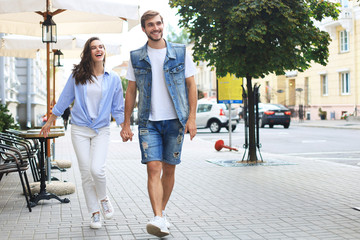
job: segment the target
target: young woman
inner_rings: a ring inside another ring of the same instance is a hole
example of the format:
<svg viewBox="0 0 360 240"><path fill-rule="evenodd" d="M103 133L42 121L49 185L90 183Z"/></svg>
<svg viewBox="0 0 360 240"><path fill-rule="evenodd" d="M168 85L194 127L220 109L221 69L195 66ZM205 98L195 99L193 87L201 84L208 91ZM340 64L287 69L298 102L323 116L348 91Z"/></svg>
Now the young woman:
<svg viewBox="0 0 360 240"><path fill-rule="evenodd" d="M124 111L123 92L120 78L117 74L104 68L105 64L105 47L98 37L92 37L86 42L81 56L81 60L79 64L74 66L72 73L67 82L56 104L52 110L53 113L45 125L41 128L41 133L46 137L50 130L52 123L57 117L62 115L66 108L74 101L72 109L71 132L73 146L76 154L81 175L83 189L88 210L91 215L91 220L90 227L96 229L101 227L100 206L106 219L110 219L115 212L106 193L106 177L105 168L110 132L109 128L110 122L110 113L118 125L122 125L124 118Z"/></svg>

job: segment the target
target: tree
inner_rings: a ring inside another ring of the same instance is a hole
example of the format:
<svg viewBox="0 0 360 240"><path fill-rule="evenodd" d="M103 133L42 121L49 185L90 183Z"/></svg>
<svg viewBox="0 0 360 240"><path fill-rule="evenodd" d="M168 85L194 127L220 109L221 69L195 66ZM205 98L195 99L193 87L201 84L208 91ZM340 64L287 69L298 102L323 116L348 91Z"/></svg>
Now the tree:
<svg viewBox="0 0 360 240"><path fill-rule="evenodd" d="M198 89L198 93L197 96L198 94L198 99L204 98L204 94L203 91L202 91Z"/></svg>
<svg viewBox="0 0 360 240"><path fill-rule="evenodd" d="M121 78L122 87L123 91L123 97L125 100L126 90L128 86L128 81L125 77L121 76L120 78Z"/></svg>
<svg viewBox="0 0 360 240"><path fill-rule="evenodd" d="M330 38L329 34L316 27L314 21L320 21L325 17L337 18L339 12L336 4L321 0L226 0L169 0L170 7L178 7L178 13L181 19L179 25L190 30L190 37L195 40L194 51L194 60L202 60L209 61L209 65L216 66L216 73L219 77L224 76L228 73L235 74L236 77L246 77L249 112L249 156L250 162L257 162L255 139L255 122L253 89L251 79L260 78L270 73L283 74L287 70L294 70L303 71L310 67L311 61L326 65L329 54L328 49Z"/></svg>
<svg viewBox="0 0 360 240"><path fill-rule="evenodd" d="M177 33L174 28L170 25L168 25L168 30L167 28L168 33L167 40L174 43L189 44L191 41L189 37L189 35L188 31L184 28L181 29L180 33Z"/></svg>
<svg viewBox="0 0 360 240"><path fill-rule="evenodd" d="M18 129L19 127L16 123L15 125L14 117L13 119L12 114L10 114L8 109L6 105L4 105L0 104L0 132L3 132L8 129Z"/></svg>

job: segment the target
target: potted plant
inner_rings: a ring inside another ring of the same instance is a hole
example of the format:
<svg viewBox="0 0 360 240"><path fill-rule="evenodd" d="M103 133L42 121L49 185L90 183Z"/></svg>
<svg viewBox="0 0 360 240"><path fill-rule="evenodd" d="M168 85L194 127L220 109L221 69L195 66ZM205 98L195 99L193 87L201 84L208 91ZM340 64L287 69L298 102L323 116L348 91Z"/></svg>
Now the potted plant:
<svg viewBox="0 0 360 240"><path fill-rule="evenodd" d="M323 109L319 108L319 116L321 120L326 120L327 114L327 112L322 110Z"/></svg>

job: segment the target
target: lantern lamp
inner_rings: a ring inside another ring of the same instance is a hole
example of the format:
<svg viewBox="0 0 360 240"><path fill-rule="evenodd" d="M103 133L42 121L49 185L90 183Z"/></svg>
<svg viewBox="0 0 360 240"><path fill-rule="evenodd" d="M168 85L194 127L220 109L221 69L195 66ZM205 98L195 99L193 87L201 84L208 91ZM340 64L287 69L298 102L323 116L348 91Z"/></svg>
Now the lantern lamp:
<svg viewBox="0 0 360 240"><path fill-rule="evenodd" d="M57 67L62 67L63 65L64 54L60 51L62 50L56 50L54 53L54 57L55 61L54 66Z"/></svg>
<svg viewBox="0 0 360 240"><path fill-rule="evenodd" d="M52 20L52 16L51 15L47 15L45 20L42 25L42 39L43 43L56 43L57 41L57 30L55 22Z"/></svg>

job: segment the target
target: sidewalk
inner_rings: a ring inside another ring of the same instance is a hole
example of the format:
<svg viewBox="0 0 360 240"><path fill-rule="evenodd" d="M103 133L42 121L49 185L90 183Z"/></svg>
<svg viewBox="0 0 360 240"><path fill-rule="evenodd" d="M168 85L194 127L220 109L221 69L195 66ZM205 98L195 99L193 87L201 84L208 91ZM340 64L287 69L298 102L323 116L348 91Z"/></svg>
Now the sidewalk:
<svg viewBox="0 0 360 240"><path fill-rule="evenodd" d="M205 240L209 239L278 240L298 239L305 240L325 239L360 239L360 212L353 209L360 206L360 167L306 159L272 154L261 152L264 160L275 160L290 163L274 166L222 167L205 161L210 159L227 160L241 159L243 152L216 151L212 142L206 141L196 138L191 142L186 134L181 164L177 168L175 188L170 200L167 211L169 219L172 224L171 233L166 239L188 239ZM86 208L76 158L72 147L69 128L65 136L56 140L56 158L71 160L74 166L66 172L52 171L52 175L60 179L76 184L76 193L67 196L71 202L67 204L62 204L55 200L43 201L29 213L26 206L17 174L5 175L0 182L0 239L115 239L158 239L146 233L145 224L153 216L147 195L146 166L141 164L137 137L131 143L122 143L119 134L120 129L112 124L110 149L108 156L108 192L116 211L112 220L106 220L101 230L93 230L88 227L90 218ZM312 125L321 124L313 120ZM291 123L304 125L309 123ZM341 122L334 121L334 126Z"/></svg>
<svg viewBox="0 0 360 240"><path fill-rule="evenodd" d="M291 121L291 125L294 126L294 125L298 126L313 127L319 127L334 128L353 129L360 129L360 121L352 120L354 121L340 120L307 120L299 121L299 119L292 119Z"/></svg>

